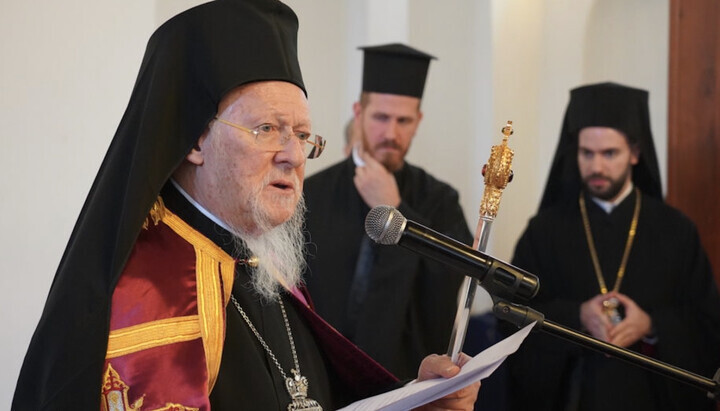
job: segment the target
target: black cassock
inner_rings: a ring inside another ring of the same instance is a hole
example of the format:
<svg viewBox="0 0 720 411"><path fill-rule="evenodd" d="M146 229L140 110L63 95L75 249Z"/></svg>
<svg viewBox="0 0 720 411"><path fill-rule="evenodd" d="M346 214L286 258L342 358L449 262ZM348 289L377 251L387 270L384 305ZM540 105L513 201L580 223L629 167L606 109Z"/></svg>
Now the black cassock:
<svg viewBox="0 0 720 411"><path fill-rule="evenodd" d="M684 215L655 198L643 195L637 231L620 289L650 315L657 340L654 345L637 344L628 348L637 351L646 349L658 359L710 378L720 364L720 300L708 260L702 248L694 224ZM507 359L511 378L508 384L516 410L561 410L570 397L576 398L582 410L690 410L713 409L714 403L700 390L542 333L530 335L517 353ZM541 288L531 305L543 313L548 319L581 331L579 315L581 303L600 293L592 263L576 198L543 210L532 219L516 247L513 263L539 276ZM632 193L608 215L586 195L586 202L593 236L607 288L613 289L627 238L636 196Z"/></svg>
<svg viewBox="0 0 720 411"><path fill-rule="evenodd" d="M422 358L431 353L444 353L447 348L457 306L457 295L463 277L439 264L401 247L373 245L374 260L364 301L357 305L349 302L353 297L351 286L362 241L365 234L364 221L369 209L360 196L353 183L355 165L350 158L306 179L304 191L308 209L307 224L309 239L308 271L305 278L319 314L384 366L401 379L414 378ZM472 238L458 201L458 193L450 186L436 179L421 169L406 163L395 175L402 200L399 211L407 218L418 222L465 243L472 244Z"/></svg>
<svg viewBox="0 0 720 411"><path fill-rule="evenodd" d="M293 337L301 374L309 380L308 397L317 401L325 410L336 409L353 401L397 387L392 376L330 327L307 306L289 293L283 293L282 297ZM291 399L286 389L284 380L274 362L245 322L231 301L226 308L226 332L221 363L216 383L210 395L212 410L286 409ZM236 265L233 294L277 359L288 378L293 375L290 371L294 366L291 347L280 307L277 302L263 302L252 289L250 274L241 262ZM162 193L165 205L187 223L239 260L248 256L237 255L237 248L230 234L193 207L172 185L168 184Z"/></svg>

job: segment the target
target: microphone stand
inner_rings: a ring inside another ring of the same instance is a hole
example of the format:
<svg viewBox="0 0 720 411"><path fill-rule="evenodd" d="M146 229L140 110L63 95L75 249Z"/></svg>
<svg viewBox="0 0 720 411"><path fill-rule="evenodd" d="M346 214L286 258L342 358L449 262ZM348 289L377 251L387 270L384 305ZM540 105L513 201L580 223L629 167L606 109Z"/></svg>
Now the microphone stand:
<svg viewBox="0 0 720 411"><path fill-rule="evenodd" d="M466 275L466 280L473 283L473 292L478 284L482 285L492 297L494 315L521 328L535 322L534 329L540 330L573 343L619 359L634 365L706 391L709 397L720 401L720 368L712 379L706 378L683 369L597 339L577 331L545 319L543 314L531 308L507 301L516 297L526 300L532 298L537 291L538 281L535 276L509 264L491 258L463 244L419 224L406 219L392 207L385 206L373 208L366 219L366 230L370 238L381 244L392 244L404 246L413 251L448 265L460 274L477 269L483 270L483 275L472 278ZM467 316L458 315L453 333L462 332L460 339L451 340L462 344L467 326ZM462 313L465 306L460 305L457 313ZM451 348L457 347L451 343Z"/></svg>
<svg viewBox="0 0 720 411"><path fill-rule="evenodd" d="M527 306L508 302L493 296L493 312L496 317L509 322L521 328L536 321L533 331L539 330L581 346L603 353L648 370L703 390L707 392L708 397L720 401L720 368L715 374L713 380L657 360L638 353L597 339L557 323L547 320L543 314Z"/></svg>

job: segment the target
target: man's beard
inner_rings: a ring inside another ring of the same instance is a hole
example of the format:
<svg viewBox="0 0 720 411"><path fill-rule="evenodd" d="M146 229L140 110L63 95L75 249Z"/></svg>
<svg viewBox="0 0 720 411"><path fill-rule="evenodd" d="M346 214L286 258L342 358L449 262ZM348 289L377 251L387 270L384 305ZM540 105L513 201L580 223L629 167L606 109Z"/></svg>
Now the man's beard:
<svg viewBox="0 0 720 411"><path fill-rule="evenodd" d="M250 269L253 290L263 299L269 301L274 301L279 299L282 288L291 290L302 282L302 273L305 267L304 250L305 239L303 235L304 217L306 209L304 199L301 195L293 215L286 222L274 227L269 223L269 219L259 201L259 196L254 196L252 207L253 217L261 234L251 235L239 230L234 229L236 247L240 255L254 256L258 257L258 266Z"/></svg>
<svg viewBox="0 0 720 411"><path fill-rule="evenodd" d="M401 155L399 160L396 159L388 155L384 158L379 158L375 157L377 150L384 148L392 148L401 151L402 147L394 141L390 140L384 141L372 147L369 146L369 143L364 132L363 133L363 137L365 151L379 162L391 173L394 173L403 168L404 162L404 154Z"/></svg>
<svg viewBox="0 0 720 411"><path fill-rule="evenodd" d="M617 179L612 179L608 177L597 174L590 175L583 180L583 184L585 189L590 195L605 201L609 201L612 200L618 196L624 187L632 167L628 167L625 172ZM610 182L609 186L603 191L596 190L587 182L591 179L600 177Z"/></svg>

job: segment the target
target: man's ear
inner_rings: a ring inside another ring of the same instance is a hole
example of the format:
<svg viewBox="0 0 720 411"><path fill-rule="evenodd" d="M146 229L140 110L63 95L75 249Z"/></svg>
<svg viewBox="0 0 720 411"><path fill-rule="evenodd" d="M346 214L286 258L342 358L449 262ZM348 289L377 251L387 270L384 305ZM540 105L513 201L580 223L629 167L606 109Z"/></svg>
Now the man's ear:
<svg viewBox="0 0 720 411"><path fill-rule="evenodd" d="M204 162L204 156L202 152L202 148L201 148L206 140L209 129L207 129L200 137L197 142L191 150L186 156L186 160L191 163L198 166L202 165Z"/></svg>
<svg viewBox="0 0 720 411"><path fill-rule="evenodd" d="M639 161L640 153L640 149L639 144L632 144L630 148L630 155L631 153L630 161L631 165L636 165Z"/></svg>
<svg viewBox="0 0 720 411"><path fill-rule="evenodd" d="M360 102L355 102L352 107L354 116L354 121L358 122L359 120L360 122L360 115L362 111L362 106Z"/></svg>

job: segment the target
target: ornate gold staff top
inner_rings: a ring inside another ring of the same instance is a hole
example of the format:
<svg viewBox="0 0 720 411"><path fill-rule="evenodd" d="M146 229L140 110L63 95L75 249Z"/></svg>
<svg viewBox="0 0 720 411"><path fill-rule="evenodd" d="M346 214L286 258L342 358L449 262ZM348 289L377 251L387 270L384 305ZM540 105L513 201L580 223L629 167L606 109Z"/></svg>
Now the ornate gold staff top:
<svg viewBox="0 0 720 411"><path fill-rule="evenodd" d="M512 179L513 175L511 165L514 152L507 145L508 137L513 134L512 121L508 121L501 131L504 136L501 144L492 146L489 161L482 167L482 173L484 177L485 187L480 208L480 214L475 236L477 243L476 249L481 252L485 251L492 221L497 215L503 190ZM461 286L461 299L459 303L447 354L451 357L452 361L457 363L459 353L463 347L471 309L478 283L470 277L466 276Z"/></svg>
<svg viewBox="0 0 720 411"><path fill-rule="evenodd" d="M501 144L492 146L489 161L483 166L482 175L484 176L485 188L480 206L480 215L495 218L497 215L502 194L508 183L512 181L513 176L513 172L511 168L514 151L508 147L507 143L509 136L513 134L512 121L508 121L506 125L501 131L504 136Z"/></svg>

